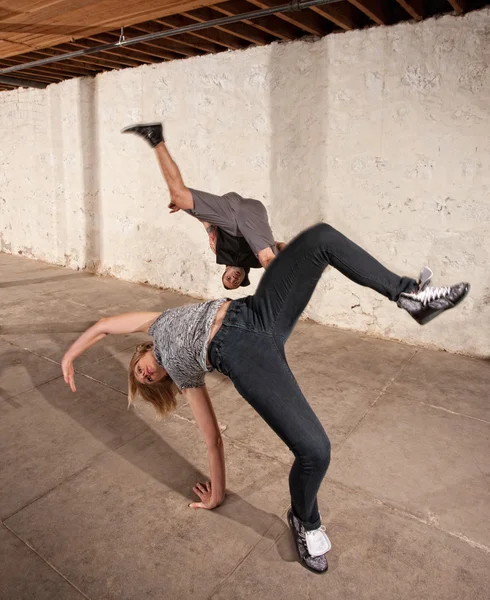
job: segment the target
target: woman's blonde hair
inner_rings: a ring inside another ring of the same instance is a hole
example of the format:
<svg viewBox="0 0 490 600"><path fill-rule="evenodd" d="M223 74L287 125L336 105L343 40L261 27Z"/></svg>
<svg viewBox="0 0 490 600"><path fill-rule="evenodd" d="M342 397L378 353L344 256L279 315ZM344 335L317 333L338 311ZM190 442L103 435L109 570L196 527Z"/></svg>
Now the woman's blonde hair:
<svg viewBox="0 0 490 600"><path fill-rule="evenodd" d="M129 392L128 397L128 406L131 406L138 394L144 401L153 405L157 413L157 417L163 417L176 408L176 396L179 391L177 387L168 375L159 381L151 384L142 384L136 378L134 373L137 362L149 351L153 351L153 342L142 343L137 346L129 364L128 383Z"/></svg>

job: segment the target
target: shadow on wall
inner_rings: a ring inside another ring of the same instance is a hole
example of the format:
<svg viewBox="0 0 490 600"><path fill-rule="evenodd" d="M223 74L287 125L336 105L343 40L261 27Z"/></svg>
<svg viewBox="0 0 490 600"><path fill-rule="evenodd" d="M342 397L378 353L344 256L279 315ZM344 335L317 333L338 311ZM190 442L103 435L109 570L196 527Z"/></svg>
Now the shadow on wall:
<svg viewBox="0 0 490 600"><path fill-rule="evenodd" d="M62 159L64 147L62 131L63 129L62 116L63 112L61 100L62 86L51 86L47 92L49 96L50 143L51 149L52 181L56 244L57 248L56 253L56 259L59 264L63 264L63 256L66 252L67 234L67 221L66 217L67 209L67 198L65 193L66 185L65 165Z"/></svg>
<svg viewBox="0 0 490 600"><path fill-rule="evenodd" d="M83 205L85 224L85 268L93 272L98 272L101 260L101 235L102 225L101 221L100 198L99 141L98 128L97 91L97 80L93 78L82 78L80 82L79 94L80 110L80 136L82 167L83 192Z"/></svg>
<svg viewBox="0 0 490 600"><path fill-rule="evenodd" d="M312 38L300 43L286 44L275 44L271 49L269 70L270 76L270 115L271 123L270 190L271 198L270 215L274 233L287 241L309 226L321 221L326 208L325 172L327 165L324 153L326 133L323 116L327 114L326 95L323 84L327 67L325 55L326 47Z"/></svg>

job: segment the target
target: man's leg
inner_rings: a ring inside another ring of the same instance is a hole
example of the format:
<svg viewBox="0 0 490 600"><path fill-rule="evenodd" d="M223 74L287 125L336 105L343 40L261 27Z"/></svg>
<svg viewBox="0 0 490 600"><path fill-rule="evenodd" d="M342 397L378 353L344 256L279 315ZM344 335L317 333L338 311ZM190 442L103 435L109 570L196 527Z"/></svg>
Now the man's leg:
<svg viewBox="0 0 490 600"><path fill-rule="evenodd" d="M175 212L180 209L185 210L194 209L194 203L191 191L184 184L181 173L177 165L171 156L164 142L163 141L154 148L158 163L169 190L171 202L169 206L172 209L171 212Z"/></svg>
<svg viewBox="0 0 490 600"><path fill-rule="evenodd" d="M191 191L184 184L179 168L171 156L165 144L162 127L161 123L154 123L152 124L143 124L126 127L121 131L124 133L133 133L146 140L154 150L161 170L168 187L171 201L169 205L171 212L175 212L180 209L185 210L194 209L194 203Z"/></svg>

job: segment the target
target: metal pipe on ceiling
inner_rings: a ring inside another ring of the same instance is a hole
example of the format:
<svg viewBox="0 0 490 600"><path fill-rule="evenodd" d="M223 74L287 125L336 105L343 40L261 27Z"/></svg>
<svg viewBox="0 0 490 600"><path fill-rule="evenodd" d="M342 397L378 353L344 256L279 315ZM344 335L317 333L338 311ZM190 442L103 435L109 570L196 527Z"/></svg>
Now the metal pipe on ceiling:
<svg viewBox="0 0 490 600"><path fill-rule="evenodd" d="M272 15L282 12L298 11L304 9L316 6L338 3L340 0L293 0L286 4L235 15L232 15L200 23L195 23L177 28L148 34L128 39L121 38L118 42L109 43L91 48L87 48L65 54L29 62L24 64L16 65L0 69L0 75L4 75L10 73L36 67L86 55L91 55L104 51L138 44L143 42L175 36L181 34L234 23L245 20L252 20L260 17Z"/></svg>
<svg viewBox="0 0 490 600"><path fill-rule="evenodd" d="M42 82L14 78L10 77L0 76L0 84L5 84L11 86L32 88L45 89L49 85Z"/></svg>

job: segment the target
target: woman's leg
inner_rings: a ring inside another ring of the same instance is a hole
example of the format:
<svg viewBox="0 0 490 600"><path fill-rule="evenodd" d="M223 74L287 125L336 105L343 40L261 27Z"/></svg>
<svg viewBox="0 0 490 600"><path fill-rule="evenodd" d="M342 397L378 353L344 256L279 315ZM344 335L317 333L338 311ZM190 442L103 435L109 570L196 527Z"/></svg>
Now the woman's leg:
<svg viewBox="0 0 490 600"><path fill-rule="evenodd" d="M302 393L287 363L283 347L277 345L272 337L237 327L229 327L225 325L221 329L227 329L226 335L218 333L210 348L210 358L213 365L230 378L240 394L257 412L290 449L295 458L290 474L289 481L293 513L301 520L306 530L314 530L320 526L320 519L317 502L317 493L330 462L330 442L321 424Z"/></svg>
<svg viewBox="0 0 490 600"><path fill-rule="evenodd" d="M317 284L325 268L331 265L355 283L371 288L391 300L396 301L401 293L412 292L418 285L414 279L397 275L391 272L364 250L328 224L322 223L310 228L299 235L278 256L263 276L253 299L253 307L258 319L260 327L283 339L287 339L298 319L308 303Z"/></svg>

